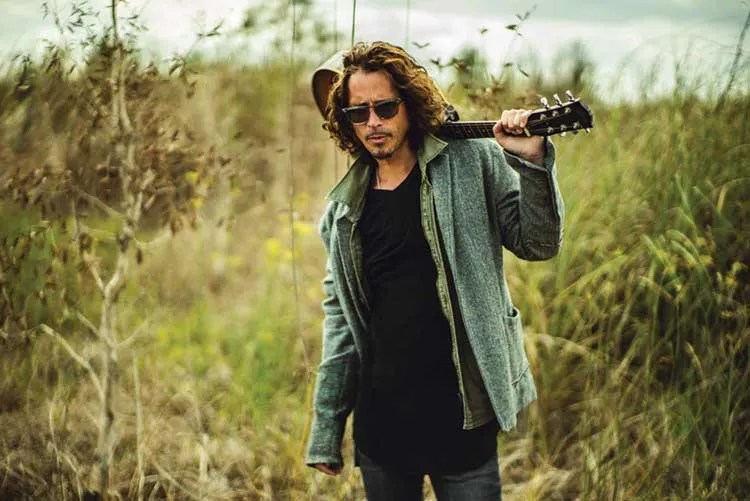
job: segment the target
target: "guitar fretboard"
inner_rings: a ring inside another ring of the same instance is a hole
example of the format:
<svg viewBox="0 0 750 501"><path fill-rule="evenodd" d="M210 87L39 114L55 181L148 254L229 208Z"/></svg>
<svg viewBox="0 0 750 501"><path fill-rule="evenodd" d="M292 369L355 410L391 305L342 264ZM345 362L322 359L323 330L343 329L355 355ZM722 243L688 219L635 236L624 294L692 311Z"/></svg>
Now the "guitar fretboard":
<svg viewBox="0 0 750 501"><path fill-rule="evenodd" d="M438 135L448 138L462 139L494 137L493 128L495 122L489 121L460 121L458 122L447 122L441 125L438 131Z"/></svg>

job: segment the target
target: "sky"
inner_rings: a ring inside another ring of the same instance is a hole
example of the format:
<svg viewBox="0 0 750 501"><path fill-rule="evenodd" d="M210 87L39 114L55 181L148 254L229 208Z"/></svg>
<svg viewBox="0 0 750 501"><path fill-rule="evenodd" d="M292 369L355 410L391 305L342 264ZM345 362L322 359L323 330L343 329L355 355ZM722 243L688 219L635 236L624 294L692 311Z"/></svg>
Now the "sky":
<svg viewBox="0 0 750 501"><path fill-rule="evenodd" d="M679 60L694 70L708 75L731 63L750 4L746 0L532 0L360 0L356 2L355 40L386 40L402 45L427 66L430 59L439 57L445 62L463 46L475 45L485 52L491 68L497 68L507 60L522 61L525 54L533 52L543 67L555 67L557 50L574 40L581 40L596 66L598 92L624 95L633 92L649 69L662 88L667 89L673 80L672 69ZM154 51L164 54L185 50L192 42L201 26L210 27L223 19L225 32L238 26L247 7L260 4L258 0L127 0L128 8L140 12L148 31L143 37ZM0 58L30 50L44 37L56 38L51 19L43 19L40 0L0 0ZM341 0L312 0L321 18L343 33L339 49L350 41L353 2ZM516 16L533 7L533 11L520 28L520 37L504 27L517 22ZM47 0L63 14L69 12L70 0ZM93 8L103 9L106 0L88 0ZM238 41L215 39L216 46L227 46ZM253 43L248 51L263 51L263 44ZM749 36L742 48L747 52L750 48Z"/></svg>

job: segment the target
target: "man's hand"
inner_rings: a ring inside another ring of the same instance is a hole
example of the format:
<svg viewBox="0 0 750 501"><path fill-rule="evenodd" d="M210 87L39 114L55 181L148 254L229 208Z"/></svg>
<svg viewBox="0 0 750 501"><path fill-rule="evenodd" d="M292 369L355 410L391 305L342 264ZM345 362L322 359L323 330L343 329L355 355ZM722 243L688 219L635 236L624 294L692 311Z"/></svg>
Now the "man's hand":
<svg viewBox="0 0 750 501"><path fill-rule="evenodd" d="M524 130L529 116L531 112L527 110L517 109L503 111L500 120L493 126L493 132L498 143L508 152L518 156L532 163L541 165L544 158L544 138L540 136L526 136Z"/></svg>
<svg viewBox="0 0 750 501"><path fill-rule="evenodd" d="M313 465L313 467L322 472L330 476L335 476L340 474L342 470L342 465L335 465L323 463L318 463Z"/></svg>

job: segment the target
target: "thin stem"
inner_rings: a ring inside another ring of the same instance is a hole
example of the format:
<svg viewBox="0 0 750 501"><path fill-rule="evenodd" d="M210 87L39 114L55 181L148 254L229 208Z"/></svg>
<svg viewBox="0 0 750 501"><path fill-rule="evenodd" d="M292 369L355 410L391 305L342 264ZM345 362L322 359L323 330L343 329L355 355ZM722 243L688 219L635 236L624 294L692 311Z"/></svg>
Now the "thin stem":
<svg viewBox="0 0 750 501"><path fill-rule="evenodd" d="M294 205L295 189L294 154L295 123L294 110L294 95L296 78L295 61L296 38L297 22L295 1L291 0L292 8L292 38L290 50L290 85L289 108L289 135L290 139L289 156L289 177L290 181L289 196L289 222L290 228L292 261L291 259L297 333L302 345L305 368L307 377L311 378L311 367L302 329L299 295L297 261L295 227L295 209Z"/></svg>
<svg viewBox="0 0 750 501"><path fill-rule="evenodd" d="M409 39L410 23L410 0L407 0L406 11L405 34L405 46L408 50Z"/></svg>
<svg viewBox="0 0 750 501"><path fill-rule="evenodd" d="M143 426L142 409L140 393L140 386L138 366L138 362L136 357L133 358L133 375L135 399L136 421L136 436L137 458L137 471L138 477L137 500L142 501L144 498L144 493L145 477L143 463Z"/></svg>
<svg viewBox="0 0 750 501"><path fill-rule="evenodd" d="M742 54L742 49L745 37L750 26L750 8L748 11L748 15L742 28L736 49L735 55L729 74L729 78L726 86L718 101L716 109L718 110L722 108L728 95L731 91L733 85L737 74L739 62Z"/></svg>
<svg viewBox="0 0 750 501"><path fill-rule="evenodd" d="M100 400L104 400L104 392L100 381L92 366L67 342L63 336L46 324L41 324L40 327L44 333L54 338L68 353L71 358L87 371L93 383Z"/></svg>
<svg viewBox="0 0 750 501"><path fill-rule="evenodd" d="M74 185L72 187L74 191L103 211L109 216L119 219L124 219L125 217L123 214L109 206L100 199L98 197L94 196Z"/></svg>

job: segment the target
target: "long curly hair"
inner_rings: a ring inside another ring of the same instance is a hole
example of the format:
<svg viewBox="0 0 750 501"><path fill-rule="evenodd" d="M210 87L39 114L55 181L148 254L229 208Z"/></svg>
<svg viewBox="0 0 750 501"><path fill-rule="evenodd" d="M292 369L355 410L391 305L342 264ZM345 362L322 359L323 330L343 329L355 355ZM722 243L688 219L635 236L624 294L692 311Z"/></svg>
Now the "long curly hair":
<svg viewBox="0 0 750 501"><path fill-rule="evenodd" d="M353 126L346 118L343 108L348 106L349 95L348 85L351 75L359 71L370 72L383 71L388 75L404 102L408 114L410 127L407 136L411 150L416 151L422 146L425 135L436 131L442 122L447 103L437 86L424 67L418 64L403 48L384 42L379 41L370 43L359 42L343 55L343 72L335 79L328 96L327 111L323 128L329 132L339 148L354 155L365 153L365 149L356 136Z"/></svg>

